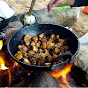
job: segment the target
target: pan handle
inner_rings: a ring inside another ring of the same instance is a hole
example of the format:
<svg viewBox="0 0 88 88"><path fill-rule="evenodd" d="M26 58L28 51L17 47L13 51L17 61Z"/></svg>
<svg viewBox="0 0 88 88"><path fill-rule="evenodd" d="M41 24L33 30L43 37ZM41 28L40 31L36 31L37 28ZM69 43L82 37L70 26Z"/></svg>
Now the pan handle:
<svg viewBox="0 0 88 88"><path fill-rule="evenodd" d="M52 61L51 60L50 70L52 67L54 62L58 61L60 59L65 56L70 56L70 60L72 58L73 54L71 53L65 52L67 53L64 53L60 55L55 59Z"/></svg>

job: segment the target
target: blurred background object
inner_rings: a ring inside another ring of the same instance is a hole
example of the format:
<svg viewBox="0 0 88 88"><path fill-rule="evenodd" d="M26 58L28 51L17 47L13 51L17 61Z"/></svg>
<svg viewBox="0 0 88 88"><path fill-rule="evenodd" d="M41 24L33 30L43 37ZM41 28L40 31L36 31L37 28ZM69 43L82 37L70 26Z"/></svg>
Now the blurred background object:
<svg viewBox="0 0 88 88"><path fill-rule="evenodd" d="M83 10L84 13L88 14L88 6L85 6Z"/></svg>
<svg viewBox="0 0 88 88"><path fill-rule="evenodd" d="M13 7L8 5L5 1L1 0L0 1L0 31L7 26L9 22L11 22L12 19L15 13L15 11Z"/></svg>
<svg viewBox="0 0 88 88"><path fill-rule="evenodd" d="M68 6L70 5L64 4L56 7L61 7Z"/></svg>

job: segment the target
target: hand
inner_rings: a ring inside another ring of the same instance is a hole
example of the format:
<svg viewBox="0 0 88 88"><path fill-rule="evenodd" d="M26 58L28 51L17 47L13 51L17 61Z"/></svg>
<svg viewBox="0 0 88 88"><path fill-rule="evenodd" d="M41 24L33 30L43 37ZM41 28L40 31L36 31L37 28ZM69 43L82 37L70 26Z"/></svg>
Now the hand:
<svg viewBox="0 0 88 88"><path fill-rule="evenodd" d="M72 5L74 4L74 0L51 0L47 7L49 13L50 11L53 7L58 6L63 4Z"/></svg>

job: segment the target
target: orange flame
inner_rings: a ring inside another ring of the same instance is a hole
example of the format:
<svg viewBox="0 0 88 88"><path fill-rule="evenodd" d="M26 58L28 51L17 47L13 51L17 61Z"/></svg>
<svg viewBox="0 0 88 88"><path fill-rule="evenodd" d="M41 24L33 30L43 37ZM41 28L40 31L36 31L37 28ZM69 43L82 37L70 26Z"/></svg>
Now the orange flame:
<svg viewBox="0 0 88 88"><path fill-rule="evenodd" d="M9 69L10 68L7 68L5 65L5 61L4 63L3 57L0 56L0 70L7 70L8 69L9 80L9 82L8 86L10 86L11 82L11 73Z"/></svg>
<svg viewBox="0 0 88 88"><path fill-rule="evenodd" d="M9 76L9 82L8 86L12 85L11 84L11 72L12 71L8 70Z"/></svg>
<svg viewBox="0 0 88 88"><path fill-rule="evenodd" d="M58 82L58 86L63 87L61 88L71 87L69 84L67 80L67 77L66 77L69 72L70 72L73 65L74 64L68 64L70 65L66 65L62 70L56 70L52 72L49 73L54 77L55 77L55 78ZM60 80L58 79L61 78Z"/></svg>
<svg viewBox="0 0 88 88"><path fill-rule="evenodd" d="M5 63L2 57L0 55L0 70L3 70L10 69L5 66Z"/></svg>
<svg viewBox="0 0 88 88"><path fill-rule="evenodd" d="M18 66L20 65L16 62L14 62L13 68L17 66Z"/></svg>
<svg viewBox="0 0 88 88"><path fill-rule="evenodd" d="M2 49L3 45L3 41L1 39L0 41L0 51Z"/></svg>

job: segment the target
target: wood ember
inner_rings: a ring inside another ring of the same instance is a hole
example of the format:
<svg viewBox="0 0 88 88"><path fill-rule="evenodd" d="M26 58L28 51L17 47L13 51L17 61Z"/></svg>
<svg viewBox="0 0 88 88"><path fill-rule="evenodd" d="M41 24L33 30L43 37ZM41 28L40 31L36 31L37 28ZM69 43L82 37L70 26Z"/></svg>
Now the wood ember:
<svg viewBox="0 0 88 88"><path fill-rule="evenodd" d="M44 71L40 72L41 71L37 72L34 72L26 79L21 82L14 87L58 87L58 84L56 80L54 80L56 79L52 77L49 72Z"/></svg>

